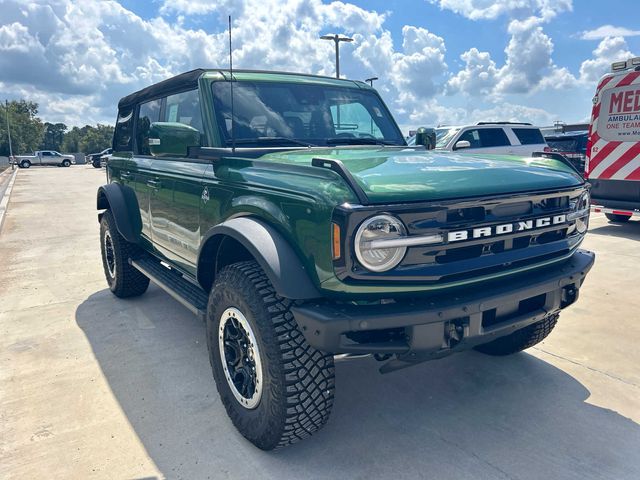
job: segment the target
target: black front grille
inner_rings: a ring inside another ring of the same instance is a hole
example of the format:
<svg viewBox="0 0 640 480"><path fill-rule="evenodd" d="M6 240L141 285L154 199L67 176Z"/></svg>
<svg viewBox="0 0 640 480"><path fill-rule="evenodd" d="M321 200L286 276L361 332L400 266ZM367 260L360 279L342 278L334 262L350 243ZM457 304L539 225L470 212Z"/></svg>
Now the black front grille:
<svg viewBox="0 0 640 480"><path fill-rule="evenodd" d="M417 236L441 233L446 240L450 232L467 231L470 238L436 245L424 245L409 247L401 264L388 272L378 273L368 271L354 260L355 255L340 265L335 265L336 274L344 281L369 281L390 280L411 283L434 283L463 280L553 260L569 253L582 240L570 228L569 222L518 231L518 222L533 221L534 227L536 219L569 213L571 199L578 198L584 189L579 188L570 191L476 200L423 205L410 205L379 210L398 216L407 227L408 235ZM373 213L369 210L350 215L350 228L354 228ZM489 227L493 230L490 236L473 237L473 229ZM495 226L513 224L513 232L498 234L495 230ZM347 245L347 251L353 251L353 245Z"/></svg>

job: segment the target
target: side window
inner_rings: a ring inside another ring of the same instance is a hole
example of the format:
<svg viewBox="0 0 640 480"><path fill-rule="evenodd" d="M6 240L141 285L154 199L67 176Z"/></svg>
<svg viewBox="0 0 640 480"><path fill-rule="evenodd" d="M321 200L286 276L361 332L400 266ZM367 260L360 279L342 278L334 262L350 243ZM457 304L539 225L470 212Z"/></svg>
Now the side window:
<svg viewBox="0 0 640 480"><path fill-rule="evenodd" d="M479 129L472 129L466 131L462 133L456 142L463 141L467 140L470 144L470 148L478 148L482 147L480 140Z"/></svg>
<svg viewBox="0 0 640 480"><path fill-rule="evenodd" d="M51 156L51 153L47 151L43 151L42 154L42 156Z"/></svg>
<svg viewBox="0 0 640 480"><path fill-rule="evenodd" d="M509 146L510 142L506 134L502 128L487 128L485 129L479 129L481 147L485 148L488 147Z"/></svg>
<svg viewBox="0 0 640 480"><path fill-rule="evenodd" d="M541 144L545 143L544 139L539 129L535 128L512 128L512 130L522 145Z"/></svg>
<svg viewBox="0 0 640 480"><path fill-rule="evenodd" d="M132 141L133 109L128 108L120 111L116 123L113 142L113 147L114 151L132 151Z"/></svg>
<svg viewBox="0 0 640 480"><path fill-rule="evenodd" d="M201 135L204 133L200 108L200 103L198 90L193 90L169 96L167 96L163 122L175 122L184 124L192 127L198 130Z"/></svg>
<svg viewBox="0 0 640 480"><path fill-rule="evenodd" d="M161 100L158 99L144 103L140 105L136 125L136 153L142 155L149 155L149 131L151 123L159 121L161 104Z"/></svg>

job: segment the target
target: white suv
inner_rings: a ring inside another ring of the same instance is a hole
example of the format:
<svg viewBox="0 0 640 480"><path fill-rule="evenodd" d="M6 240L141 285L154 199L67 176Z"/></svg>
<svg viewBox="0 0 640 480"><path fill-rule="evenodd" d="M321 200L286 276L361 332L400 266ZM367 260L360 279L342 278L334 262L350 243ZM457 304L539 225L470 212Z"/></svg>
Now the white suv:
<svg viewBox="0 0 640 480"><path fill-rule="evenodd" d="M549 151L549 149L539 128L527 123L499 122L480 122L476 125L468 126L449 126L436 128L436 150L455 151L467 153L479 152L491 154L511 154L525 156L531 156L533 152ZM408 140L409 145L415 144L415 136Z"/></svg>

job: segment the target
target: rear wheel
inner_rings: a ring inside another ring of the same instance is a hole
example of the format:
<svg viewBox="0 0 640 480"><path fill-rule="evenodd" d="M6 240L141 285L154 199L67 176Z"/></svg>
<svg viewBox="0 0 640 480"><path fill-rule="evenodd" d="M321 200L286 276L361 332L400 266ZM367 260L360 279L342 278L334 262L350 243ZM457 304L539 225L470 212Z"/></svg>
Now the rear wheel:
<svg viewBox="0 0 640 480"><path fill-rule="evenodd" d="M618 223L625 223L629 221L631 217L632 216L623 215L619 214L605 213L606 218L611 222Z"/></svg>
<svg viewBox="0 0 640 480"><path fill-rule="evenodd" d="M150 280L139 271L129 264L128 260L138 254L139 247L128 242L121 236L116 227L112 213L108 209L102 216L100 232L101 249L104 271L110 290L117 296L121 298L139 296L147 290Z"/></svg>
<svg viewBox="0 0 640 480"><path fill-rule="evenodd" d="M31 164L28 160L24 160L20 163L20 167L23 168L28 168L32 165Z"/></svg>
<svg viewBox="0 0 640 480"><path fill-rule="evenodd" d="M476 346L475 349L486 354L496 356L503 356L513 354L536 345L547 337L551 332L555 326L559 317L558 313L546 317L541 321L528 326L511 334L497 339L488 343Z"/></svg>
<svg viewBox="0 0 640 480"><path fill-rule="evenodd" d="M316 350L307 344L289 309L292 302L277 295L268 278L256 262L248 261L227 266L218 274L209 299L207 318L207 341L214 379L223 404L231 420L240 433L259 448L269 450L291 444L310 435L322 427L329 418L334 396L334 369L333 356Z"/></svg>

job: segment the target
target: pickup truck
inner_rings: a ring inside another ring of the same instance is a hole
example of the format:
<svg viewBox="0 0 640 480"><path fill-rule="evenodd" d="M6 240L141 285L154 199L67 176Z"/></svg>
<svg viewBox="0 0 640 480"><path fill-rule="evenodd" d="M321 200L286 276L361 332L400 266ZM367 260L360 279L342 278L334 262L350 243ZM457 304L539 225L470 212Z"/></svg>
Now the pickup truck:
<svg viewBox="0 0 640 480"><path fill-rule="evenodd" d="M34 155L20 155L15 157L15 163L22 168L28 168L33 165L51 165L68 167L72 164L75 164L75 157L72 155L65 155L56 151L48 150L35 151Z"/></svg>

